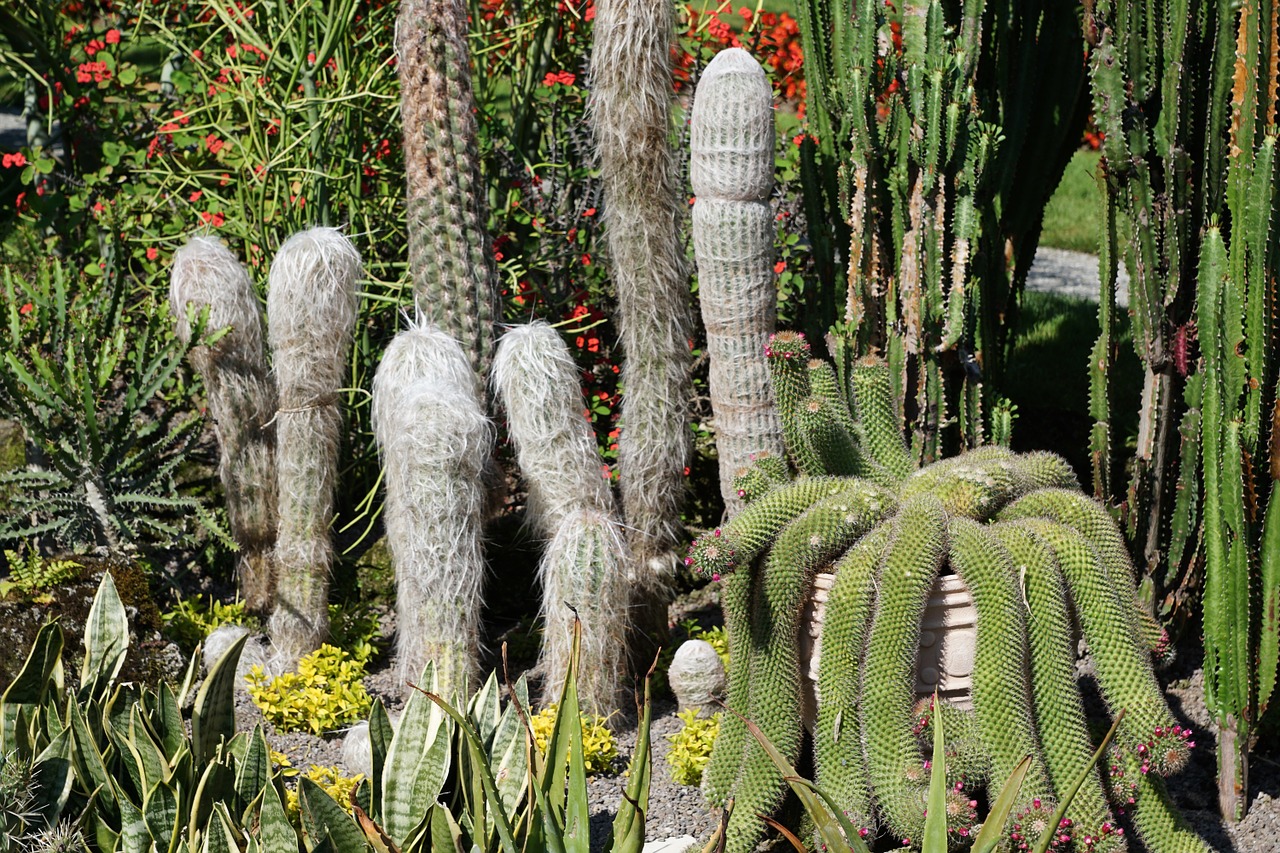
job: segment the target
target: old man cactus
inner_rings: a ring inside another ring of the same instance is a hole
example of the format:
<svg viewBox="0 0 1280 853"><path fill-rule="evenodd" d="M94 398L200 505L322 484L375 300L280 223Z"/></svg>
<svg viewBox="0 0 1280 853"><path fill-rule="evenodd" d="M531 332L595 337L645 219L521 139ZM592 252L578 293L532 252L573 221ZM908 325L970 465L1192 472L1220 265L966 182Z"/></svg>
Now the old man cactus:
<svg viewBox="0 0 1280 853"><path fill-rule="evenodd" d="M1173 810L1161 778L1185 765L1192 735L1174 720L1153 673L1152 652L1165 642L1160 627L1135 605L1133 572L1121 536L1104 508L1079 492L1074 473L1060 457L1046 453L1019 454L991 445L915 470L906 451L883 361L865 357L840 375L824 362L811 360L803 336L780 332L768 345L774 386L796 478L776 456L760 459L738 479L747 507L727 525L693 543L688 564L721 580L731 659L728 706L751 719L794 762L805 737L801 721L802 668L796 639L814 575L819 569L836 574L823 622L814 748L819 784L871 835L879 824L909 847L921 843L930 770L921 747L931 713L916 704L915 674L924 605L939 574L955 573L970 590L978 616L971 712L944 706L947 731L970 733L953 741L948 777L956 807L949 810L950 830L958 840L969 835L977 814L969 797L988 778L1002 781L1028 753L1034 758L1007 830L1007 849L1024 849L1092 758L1093 742L1075 675L1075 623L1087 643L1103 696L1112 714L1126 710L1110 757L1073 798L1059 837L1079 850L1123 850L1127 845L1115 815L1126 811L1151 850L1207 850ZM785 793L785 781L739 719L728 715L703 781L712 802L736 801L729 825L729 850L750 850L764 830L758 815L776 811Z"/></svg>

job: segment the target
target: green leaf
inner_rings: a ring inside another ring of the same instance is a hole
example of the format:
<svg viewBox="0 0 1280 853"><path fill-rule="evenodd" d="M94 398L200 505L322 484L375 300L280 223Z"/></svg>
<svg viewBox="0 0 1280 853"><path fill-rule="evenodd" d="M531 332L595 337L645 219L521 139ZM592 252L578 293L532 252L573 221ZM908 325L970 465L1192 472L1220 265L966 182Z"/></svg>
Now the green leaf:
<svg viewBox="0 0 1280 853"><path fill-rule="evenodd" d="M268 784L265 788L259 818L259 837L264 853L298 853L298 838L285 810L275 784Z"/></svg>
<svg viewBox="0 0 1280 853"><path fill-rule="evenodd" d="M344 809L317 784L312 780L304 776L299 778L298 792L304 842L308 842L308 849L313 850L321 838L327 835L332 841L336 850L346 853L367 850L364 834Z"/></svg>
<svg viewBox="0 0 1280 853"><path fill-rule="evenodd" d="M938 702L937 693L935 689L932 708L933 714L933 751L930 782L923 841L922 853L946 853L947 849L946 772L943 721Z"/></svg>
<svg viewBox="0 0 1280 853"><path fill-rule="evenodd" d="M28 719L42 704L51 687L56 691L62 690L61 656L63 648L63 635L60 627L55 623L48 623L40 629L22 669L0 698L0 751L11 751L19 746L15 740L15 726L19 712L26 708Z"/></svg>
<svg viewBox="0 0 1280 853"><path fill-rule="evenodd" d="M270 784L271 774L271 761L270 752L262 730L261 724L257 724L249 738L248 746L238 769L235 787L241 802L247 804L255 800L266 785Z"/></svg>
<svg viewBox="0 0 1280 853"><path fill-rule="evenodd" d="M1005 782L982 828L974 842L973 853L991 853L1004 838L1004 829L1014 805L1023 781L1031 765L1031 756L1026 756L1018 764Z"/></svg>
<svg viewBox="0 0 1280 853"><path fill-rule="evenodd" d="M436 693L424 693L425 696L450 717L461 733L466 744L473 771L479 774L490 807L488 812L494 819L495 827L505 853L517 853L518 848L515 843L510 821L500 799L491 768L485 759L486 755L478 733L465 717Z"/></svg>
<svg viewBox="0 0 1280 853"><path fill-rule="evenodd" d="M211 761L215 756L218 745L223 739L230 740L235 732L234 705L234 693L237 664L248 635L239 637L218 662L214 665L197 694L192 715L192 755L198 765Z"/></svg>
<svg viewBox="0 0 1280 853"><path fill-rule="evenodd" d="M615 853L641 853L645 840L645 817L648 806L652 771L652 758L650 738L652 711L650 680L657 663L657 658L646 676L644 690L644 703L641 714L636 746L628 770L628 783L611 830L613 843L609 847Z"/></svg>
<svg viewBox="0 0 1280 853"><path fill-rule="evenodd" d="M381 698L376 698L369 714L369 735L371 755L371 815L378 820L383 820L383 808L382 797L384 769L389 746L394 737L394 732Z"/></svg>
<svg viewBox="0 0 1280 853"><path fill-rule="evenodd" d="M182 828L179 817L179 806L174 791L162 781L156 783L148 793L143 805L144 820L152 839L160 850L172 850L172 843L181 832Z"/></svg>
<svg viewBox="0 0 1280 853"><path fill-rule="evenodd" d="M56 824L69 798L74 777L72 757L71 729L67 727L37 756L33 768L35 804L43 818L51 825Z"/></svg>
<svg viewBox="0 0 1280 853"><path fill-rule="evenodd" d="M450 766L451 724L445 713L421 692L415 690L410 696L388 750L382 783L383 828L399 844L403 844L420 821L422 816L439 795ZM438 678L432 661L428 663L418 684L428 684L432 690L438 689Z"/></svg>

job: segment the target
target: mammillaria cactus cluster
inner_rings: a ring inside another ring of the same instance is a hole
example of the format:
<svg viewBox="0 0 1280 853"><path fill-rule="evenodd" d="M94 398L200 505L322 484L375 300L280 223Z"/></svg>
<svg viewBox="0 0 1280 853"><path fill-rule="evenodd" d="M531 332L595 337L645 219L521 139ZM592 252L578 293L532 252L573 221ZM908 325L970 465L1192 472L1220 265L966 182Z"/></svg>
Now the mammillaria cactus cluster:
<svg viewBox="0 0 1280 853"><path fill-rule="evenodd" d="M800 753L802 671L796 645L803 604L818 569L836 574L823 623L814 745L818 781L870 834L881 826L908 846L920 844L929 779L914 681L924 606L937 576L956 573L970 591L978 615L972 711L944 707L965 758L954 763L952 833L967 836L977 816L967 797L988 778L1002 781L1027 754L1034 757L1007 831L1010 849L1023 849L1028 826L1049 819L1065 789L1089 765L1094 744L1076 678L1073 621L1079 624L1109 710L1126 712L1103 772L1092 772L1070 806L1060 836L1089 851L1126 849L1115 815L1127 811L1150 849L1177 851L1208 848L1180 822L1161 780L1185 764L1192 735L1175 721L1154 677L1151 650L1163 640L1158 627L1136 604L1133 572L1119 532L1104 508L1082 494L1066 461L1050 453L1015 454L1002 446L986 446L901 474L907 456L882 363L865 357L842 376L811 359L803 336L781 332L770 341L769 356L791 459L801 473L793 479L775 457L762 460L740 480L749 503L739 516L694 543L687 561L697 571L720 578L730 645L729 707L753 720L793 762ZM736 802L729 824L729 850L750 850L765 828L755 815L773 812L781 803L786 783L740 720L727 716L703 782L709 800Z"/></svg>

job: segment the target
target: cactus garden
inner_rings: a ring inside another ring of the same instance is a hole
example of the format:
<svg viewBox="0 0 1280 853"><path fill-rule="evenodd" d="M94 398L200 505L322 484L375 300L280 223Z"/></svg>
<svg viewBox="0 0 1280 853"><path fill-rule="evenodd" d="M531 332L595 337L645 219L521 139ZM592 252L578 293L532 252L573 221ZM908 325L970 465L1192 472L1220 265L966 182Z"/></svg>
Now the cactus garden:
<svg viewBox="0 0 1280 853"><path fill-rule="evenodd" d="M0 19L0 852L550 851L1186 853L1275 850L1280 814L1280 368L1277 359L1275 152L1280 104L1280 8L1272 1L757 0L754 5L678 0L357 0L150 2L14 0Z"/></svg>

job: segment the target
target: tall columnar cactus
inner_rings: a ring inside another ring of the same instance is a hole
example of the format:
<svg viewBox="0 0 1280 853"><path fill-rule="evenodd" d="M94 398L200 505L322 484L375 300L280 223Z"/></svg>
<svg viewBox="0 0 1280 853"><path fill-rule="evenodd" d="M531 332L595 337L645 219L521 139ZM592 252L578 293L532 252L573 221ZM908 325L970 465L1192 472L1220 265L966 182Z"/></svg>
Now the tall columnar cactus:
<svg viewBox="0 0 1280 853"><path fill-rule="evenodd" d="M621 345L625 355L621 378L624 390L619 453L622 500L639 583L648 587L661 582L674 568L673 551L682 536L680 512L685 490L684 475L691 453L688 417L691 359L691 311L679 223L684 205L670 141L672 88L671 45L674 34L674 6L666 0L603 0L597 3L590 77L590 119L600 164L604 196L604 223L611 273L617 294ZM655 593L655 612L665 626L665 593Z"/></svg>
<svg viewBox="0 0 1280 853"><path fill-rule="evenodd" d="M434 661L445 694L465 695L478 672L479 632L485 564L481 540L484 488L481 475L492 452L494 431L484 412L480 390L462 346L438 328L425 324L412 326L392 340L378 368L373 385L373 425L384 462L386 493L386 529L397 581L397 661L402 683L417 678L429 661Z"/></svg>
<svg viewBox="0 0 1280 853"><path fill-rule="evenodd" d="M603 714L615 707L625 668L626 633L631 618L632 585L628 582L629 556L613 493L603 472L593 430L585 418L577 368L559 332L540 322L512 328L500 340L493 366L493 384L507 415L507 424L528 489L527 515L540 535L550 540L540 565L544 623L540 668L546 677L544 696L557 696L572 653L575 610L582 623L580 700Z"/></svg>
<svg viewBox="0 0 1280 853"><path fill-rule="evenodd" d="M957 18L946 19L955 4L918 0L888 4L873 0L808 0L798 4L805 55L810 134L801 145L806 212L823 292L845 292L844 320L856 356L879 350L891 366L894 394L902 402L913 455L926 463L957 447L982 444L993 390L999 387L1023 287L1036 249L1044 208L1075 147L1086 112L1084 44L1075 9L1069 4L1032 0L980 0L964 3ZM822 332L837 318L810 317L809 332ZM815 294L809 304L835 304Z"/></svg>
<svg viewBox="0 0 1280 853"><path fill-rule="evenodd" d="M699 78L690 120L690 179L695 197L692 224L701 311L706 332L711 402L714 414L721 492L730 516L742 505L731 481L759 452L783 453L781 426L772 403L767 365L762 355L763 344L773 329L777 309L773 266L775 226L771 202L774 165L774 127L771 90L762 68L744 49L732 48L718 53Z"/></svg>
<svg viewBox="0 0 1280 853"><path fill-rule="evenodd" d="M793 764L801 752L798 696L804 669L796 654L801 608L817 569L836 573L824 614L813 744L819 782L866 835L880 822L909 848L921 844L930 771L920 736L932 714L916 703L916 668L926 600L941 573L955 573L971 593L977 616L971 713L941 706L962 731L947 778L956 808L948 808L948 831L962 845L977 818L968 797L989 778L1004 779L1028 753L1033 759L1007 830L1006 850L1023 850L1084 772L1094 752L1076 676L1072 624L1080 624L1108 707L1127 712L1115 742L1110 776L1091 771L1070 804L1060 839L1090 851L1122 851L1127 847L1112 810L1136 806L1136 825L1149 849L1208 850L1181 822L1158 778L1185 765L1191 734L1175 722L1152 672L1152 644L1159 640L1134 613L1137 593L1123 538L1104 507L1080 493L1069 464L1047 452L1016 455L1003 446L984 446L881 481L814 471L786 481L768 456L738 481L751 498L741 513L693 545L687 563L722 582L722 599L730 643L729 707L755 722ZM756 816L776 809L786 786L736 716L725 718L703 780L711 802L735 801L727 832L729 850L750 851L765 829ZM891 408L887 382L858 382L856 371L846 370L842 380L818 398L844 436L867 442L874 429L840 401L851 400L860 416ZM782 386L804 374L815 389L829 385L829 375L814 365L798 374L799 336L778 336L769 362ZM864 456L887 461L904 449L899 436L886 433ZM831 431L799 418L791 439L809 443ZM801 409L817 396L779 395Z"/></svg>
<svg viewBox="0 0 1280 853"><path fill-rule="evenodd" d="M268 629L281 667L291 667L300 657L318 648L328 637L327 601L333 554L329 526L332 519L342 421L338 394L344 384L357 307L357 285L362 275L361 257L348 239L334 228L315 228L294 235L282 245L270 268L267 305L269 338L277 384L279 409L275 412L279 522L275 548L276 598Z"/></svg>
<svg viewBox="0 0 1280 853"><path fill-rule="evenodd" d="M270 611L274 588L272 559L277 527L276 436L275 424L276 388L269 374L264 345L263 313L249 276L230 250L214 238L194 237L176 253L170 282L170 300L179 339L187 343L191 334L188 311L207 311L208 328L227 331L212 345L193 348L190 359L202 376L208 397L208 408L219 441L219 473L226 501L231 532L240 548L238 580L240 595L249 610L262 615Z"/></svg>
<svg viewBox="0 0 1280 853"><path fill-rule="evenodd" d="M1118 212L1135 224L1129 249L1134 339L1145 373L1136 452L1124 507L1129 537L1141 555L1154 602L1166 614L1187 598L1196 563L1204 562L1205 695L1218 727L1220 808L1228 820L1244 816L1249 733L1274 691L1280 634L1275 608L1280 596L1280 490L1280 450L1274 417L1268 444L1267 411L1274 411L1279 374L1273 357L1275 252L1276 106L1280 75L1280 12L1272 0L1178 0L1162 7L1098 2L1087 25L1100 37L1093 61L1095 112L1105 133L1101 171L1107 198L1102 258L1102 331L1091 360L1096 493L1107 498L1121 487L1112 480L1111 393L1108 377L1117 355L1113 327Z"/></svg>
<svg viewBox="0 0 1280 853"><path fill-rule="evenodd" d="M618 707L627 670L627 633L631 624L627 606L632 589L627 573L628 553L622 526L613 515L585 505L566 513L544 554L539 571L543 587L544 636L539 665L545 676L543 696L558 696L573 652L574 619L581 619L580 661L577 686L581 706L596 713L607 714Z"/></svg>
<svg viewBox="0 0 1280 853"><path fill-rule="evenodd" d="M590 508L609 515L616 514L615 500L598 453L594 431L585 417L578 369L560 334L543 321L511 328L501 337L493 365L491 381L507 415L508 432L516 446L517 458L528 488L527 517L542 537L549 539L556 535L567 515L579 509Z"/></svg>
<svg viewBox="0 0 1280 853"><path fill-rule="evenodd" d="M493 354L495 322L500 319L496 265L486 224L486 208L477 147L477 127L467 44L468 12L464 0L402 0L398 14L396 41L404 133L410 266L418 312L461 342L477 374L484 375Z"/></svg>

